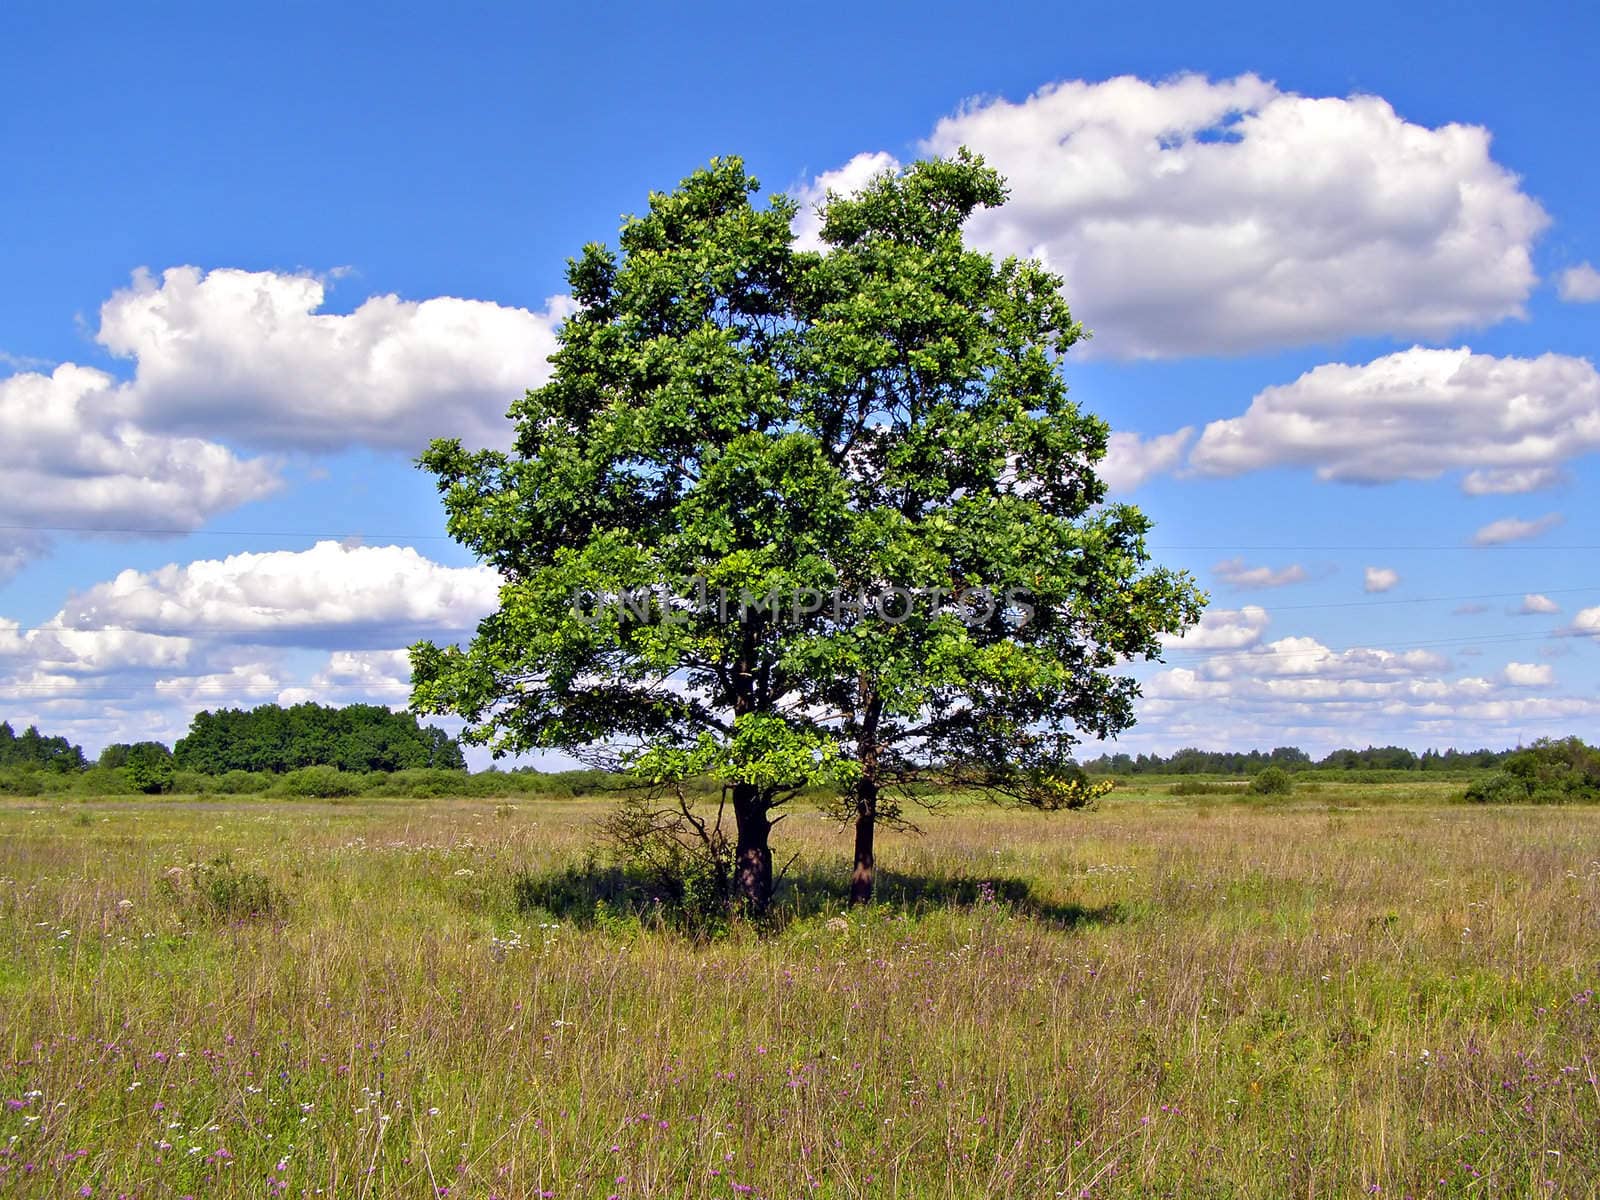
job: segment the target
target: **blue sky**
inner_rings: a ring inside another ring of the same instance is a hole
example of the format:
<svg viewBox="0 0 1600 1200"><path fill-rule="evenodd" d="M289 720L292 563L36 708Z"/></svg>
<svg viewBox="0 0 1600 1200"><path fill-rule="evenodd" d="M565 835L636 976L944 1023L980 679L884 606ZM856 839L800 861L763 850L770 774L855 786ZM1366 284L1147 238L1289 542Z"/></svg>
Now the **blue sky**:
<svg viewBox="0 0 1600 1200"><path fill-rule="evenodd" d="M714 154L740 153L769 187L806 196L965 140L1010 175L1014 202L972 236L988 248L1044 255L1096 337L1065 369L1076 397L1122 433L1111 477L1155 519L1159 560L1191 569L1214 598L1207 624L1142 674L1148 696L1127 747L1493 743L1590 730L1600 707L1597 498L1600 388L1591 362L1600 321L1600 168L1588 150L1600 95L1590 60L1600 20L1574 3L1462 12L1455 6L1112 8L812 5L788 15L726 4L675 11L523 6L9 6L0 17L0 421L0 715L84 742L181 735L194 708L275 700L403 699L399 646L471 626L494 583L447 539L431 485L408 462L430 434L504 437L503 406L538 377L561 306L564 259Z"/></svg>

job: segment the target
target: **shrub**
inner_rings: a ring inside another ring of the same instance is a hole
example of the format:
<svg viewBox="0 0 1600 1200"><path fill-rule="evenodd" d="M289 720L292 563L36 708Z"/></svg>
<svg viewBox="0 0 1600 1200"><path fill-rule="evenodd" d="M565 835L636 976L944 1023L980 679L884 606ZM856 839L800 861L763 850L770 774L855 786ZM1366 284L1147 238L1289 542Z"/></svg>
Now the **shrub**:
<svg viewBox="0 0 1600 1200"><path fill-rule="evenodd" d="M1243 784L1186 779L1173 784L1168 790L1170 795L1179 796L1212 795L1240 795L1245 790Z"/></svg>
<svg viewBox="0 0 1600 1200"><path fill-rule="evenodd" d="M37 796L45 792L44 784L37 771L18 768L0 769L0 795L25 796Z"/></svg>
<svg viewBox="0 0 1600 1200"><path fill-rule="evenodd" d="M465 772L442 769L417 768L375 775L366 791L370 794L419 798L460 796L479 793L481 789L472 786L472 780Z"/></svg>
<svg viewBox="0 0 1600 1200"><path fill-rule="evenodd" d="M257 794L267 791L273 782L270 776L260 773L241 770L231 770L219 776L208 777L203 790L213 793L226 795Z"/></svg>
<svg viewBox="0 0 1600 1200"><path fill-rule="evenodd" d="M73 780L73 790L80 794L96 796L115 796L134 795L137 791L124 768L116 767L93 766L75 776Z"/></svg>
<svg viewBox="0 0 1600 1200"><path fill-rule="evenodd" d="M139 742L127 747L122 768L134 790L146 794L162 794L173 790L175 776L173 754L162 742Z"/></svg>
<svg viewBox="0 0 1600 1200"><path fill-rule="evenodd" d="M671 799L661 799L636 792L625 796L601 826L601 836L626 876L638 878L659 897L667 917L692 937L711 939L727 932L734 905L734 851L718 817L708 819L695 811L693 800L681 793Z"/></svg>
<svg viewBox="0 0 1600 1200"><path fill-rule="evenodd" d="M1292 793L1294 784L1290 774L1278 766L1271 766L1256 774L1249 783L1248 792L1257 795L1282 796Z"/></svg>
<svg viewBox="0 0 1600 1200"><path fill-rule="evenodd" d="M1501 804L1514 803L1552 804L1582 802L1600 802L1600 751L1573 737L1562 740L1541 739L1528 748L1515 753L1505 760L1502 770L1468 787L1464 797L1468 802Z"/></svg>
<svg viewBox="0 0 1600 1200"><path fill-rule="evenodd" d="M287 895L264 875L237 867L228 855L224 855L207 863L194 865L187 872L175 868L167 874L165 882L182 906L204 919L234 921L283 917L287 907Z"/></svg>
<svg viewBox="0 0 1600 1200"><path fill-rule="evenodd" d="M330 766L311 766L289 772L280 777L273 789L276 794L295 797L324 798L352 796L361 791L364 781L360 775L352 774Z"/></svg>

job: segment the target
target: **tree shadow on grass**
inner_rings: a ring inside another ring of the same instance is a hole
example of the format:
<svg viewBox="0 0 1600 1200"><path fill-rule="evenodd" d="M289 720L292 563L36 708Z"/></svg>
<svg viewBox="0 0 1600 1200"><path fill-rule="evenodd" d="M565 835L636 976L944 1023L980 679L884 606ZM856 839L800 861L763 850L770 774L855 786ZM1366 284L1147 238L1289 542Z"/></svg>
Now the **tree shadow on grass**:
<svg viewBox="0 0 1600 1200"><path fill-rule="evenodd" d="M1121 904L1091 906L1053 900L1040 894L1028 880L1011 877L878 872L872 906L899 914L921 916L937 910L998 907L1045 925L1063 929L1122 922L1128 915ZM849 909L849 879L842 868L809 867L801 872L789 872L777 887L773 904L774 914L789 914L790 920L843 913Z"/></svg>
<svg viewBox="0 0 1600 1200"><path fill-rule="evenodd" d="M564 923L584 928L631 922L677 927L697 935L726 922L726 908L714 897L698 897L621 868L590 861L540 873L520 873L513 881L513 900L519 912L544 912ZM880 871L871 910L920 918L941 910L997 908L1052 928L1068 930L1086 926L1120 923L1130 918L1126 907L1116 904L1089 906L1042 897L1029 881L1017 878L905 873ZM840 915L850 911L848 873L840 866L817 864L786 871L777 883L771 908L754 922L764 931L775 932L799 921Z"/></svg>

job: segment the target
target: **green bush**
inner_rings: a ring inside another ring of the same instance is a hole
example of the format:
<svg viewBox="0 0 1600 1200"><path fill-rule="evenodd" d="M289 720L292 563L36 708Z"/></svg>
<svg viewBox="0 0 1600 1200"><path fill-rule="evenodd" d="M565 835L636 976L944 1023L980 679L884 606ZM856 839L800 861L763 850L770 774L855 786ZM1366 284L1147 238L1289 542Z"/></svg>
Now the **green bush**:
<svg viewBox="0 0 1600 1200"><path fill-rule="evenodd" d="M204 864L195 865L186 872L175 870L167 875L166 883L182 906L204 919L228 921L281 918L287 910L287 895L264 875L237 867L228 856L224 855Z"/></svg>
<svg viewBox="0 0 1600 1200"><path fill-rule="evenodd" d="M1491 804L1531 803L1538 804L1589 803L1600 802L1600 751L1574 737L1561 740L1541 739L1528 748L1510 756L1499 772L1470 786L1463 797L1469 802Z"/></svg>
<svg viewBox="0 0 1600 1200"><path fill-rule="evenodd" d="M315 798L332 798L353 796L363 790L364 779L359 775L345 772L335 767L327 766L310 766L286 773L279 778L272 789L274 794L294 797Z"/></svg>
<svg viewBox="0 0 1600 1200"><path fill-rule="evenodd" d="M123 796L137 794L137 790L123 767L109 767L96 765L78 774L72 780L73 790L80 794L98 796Z"/></svg>
<svg viewBox="0 0 1600 1200"><path fill-rule="evenodd" d="M262 773L239 770L231 770L219 776L202 777L208 780L203 790L216 794L228 795L259 794L267 791L272 785L272 777Z"/></svg>
<svg viewBox="0 0 1600 1200"><path fill-rule="evenodd" d="M21 768L0 768L0 795L23 796L39 796L45 791L44 782L40 777L40 771Z"/></svg>
<svg viewBox="0 0 1600 1200"><path fill-rule="evenodd" d="M1280 767L1272 766L1261 771L1252 778L1247 789L1250 793L1256 795L1278 796L1291 794L1294 786L1292 777Z"/></svg>
<svg viewBox="0 0 1600 1200"><path fill-rule="evenodd" d="M1173 784L1168 790L1169 794L1176 796L1215 795L1240 795L1246 790L1242 784L1186 779Z"/></svg>
<svg viewBox="0 0 1600 1200"><path fill-rule="evenodd" d="M476 786L475 780L464 772L444 769L416 768L374 775L365 791L370 794L416 798L444 797L483 794L481 787Z"/></svg>
<svg viewBox="0 0 1600 1200"><path fill-rule="evenodd" d="M172 752L163 743L147 741L134 744L127 748L123 770L126 774L130 784L135 791L146 794L162 794L174 790L175 770Z"/></svg>

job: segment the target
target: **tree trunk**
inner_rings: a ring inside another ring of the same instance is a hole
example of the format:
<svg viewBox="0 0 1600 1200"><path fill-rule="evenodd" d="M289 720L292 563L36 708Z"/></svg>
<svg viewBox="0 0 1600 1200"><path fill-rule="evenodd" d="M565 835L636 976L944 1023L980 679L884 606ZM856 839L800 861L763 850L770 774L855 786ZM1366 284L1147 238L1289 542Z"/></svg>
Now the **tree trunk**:
<svg viewBox="0 0 1600 1200"><path fill-rule="evenodd" d="M855 788L856 813L854 869L851 876L850 899L852 905L863 905L871 902L875 879L874 839L879 797L879 748L877 738L883 703L868 678L864 675L860 681L858 694L863 707L861 725L857 734L857 758L861 773Z"/></svg>
<svg viewBox="0 0 1600 1200"><path fill-rule="evenodd" d="M877 800L877 785L875 779L864 777L857 783L856 792L855 856L850 888L850 902L854 905L863 905L871 901L875 878L874 841Z"/></svg>
<svg viewBox="0 0 1600 1200"><path fill-rule="evenodd" d="M736 828L736 852L734 868L734 893L736 901L748 912L758 914L767 910L773 890L772 855L768 839L771 825L768 815L768 807L754 784L740 783L734 786L732 801Z"/></svg>

